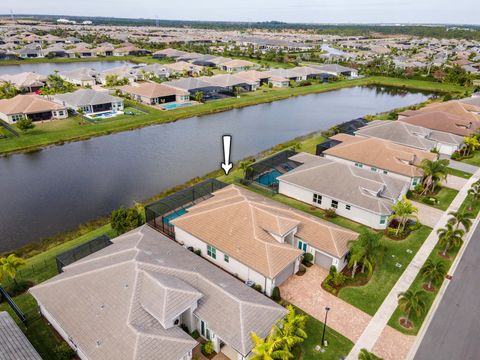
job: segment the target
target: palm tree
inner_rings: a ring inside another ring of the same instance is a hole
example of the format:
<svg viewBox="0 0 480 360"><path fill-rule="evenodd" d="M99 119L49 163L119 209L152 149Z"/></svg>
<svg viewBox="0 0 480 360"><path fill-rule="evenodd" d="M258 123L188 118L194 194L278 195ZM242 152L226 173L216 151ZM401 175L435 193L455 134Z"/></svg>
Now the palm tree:
<svg viewBox="0 0 480 360"><path fill-rule="evenodd" d="M0 258L0 280L1 280L5 277L3 276L8 276L13 280L16 285L17 283L16 278L16 274L18 269L20 266L25 264L25 261L21 258L17 257L15 254L11 254L6 257Z"/></svg>
<svg viewBox="0 0 480 360"><path fill-rule="evenodd" d="M365 349L361 349L359 354L358 356L358 360L383 360L382 358L378 357L372 353Z"/></svg>
<svg viewBox="0 0 480 360"><path fill-rule="evenodd" d="M420 273L425 280L429 281L427 285L428 289L432 289L432 284L440 282L445 276L447 272L447 267L445 262L441 260L435 262L428 258L423 267L421 268Z"/></svg>
<svg viewBox="0 0 480 360"><path fill-rule="evenodd" d="M356 263L358 262L362 263L362 267L361 272L364 273L366 267L368 270L368 277L372 274L376 259L380 258L383 251L383 247L380 242L382 235L383 234L379 233L371 232L367 230L363 230L355 241L350 241L348 244L351 252L349 265L353 261L354 269L352 276L354 276L354 272L356 267Z"/></svg>
<svg viewBox="0 0 480 360"><path fill-rule="evenodd" d="M287 350L284 347L283 340L276 338L277 329L273 327L270 333L265 340L257 336L255 332L251 332L251 336L254 346L252 350L254 355L249 359L254 360L265 360L288 359L293 358L293 355Z"/></svg>
<svg viewBox="0 0 480 360"><path fill-rule="evenodd" d="M11 82L7 81L0 85L0 99L8 99L13 97L17 95L18 92L14 85Z"/></svg>
<svg viewBox="0 0 480 360"><path fill-rule="evenodd" d="M241 161L239 167L243 172L245 176L248 167L256 161L254 159L250 160Z"/></svg>
<svg viewBox="0 0 480 360"><path fill-rule="evenodd" d="M465 147L464 150L464 156L468 156L473 152L480 147L480 143L478 141L477 137L472 135L473 136L465 137L464 140Z"/></svg>
<svg viewBox="0 0 480 360"><path fill-rule="evenodd" d="M395 233L397 236L400 231L403 232L406 224L409 219L417 219L416 213L418 212L418 209L412 205L410 201L403 195L402 201L398 201L397 203L392 206L393 214L389 217L390 221L392 219L399 218L399 224Z"/></svg>
<svg viewBox="0 0 480 360"><path fill-rule="evenodd" d="M467 233L469 231L472 224L472 220L475 218L472 212L467 212L464 210L458 210L457 212L453 211L447 214L453 216L447 221L453 225L455 225L455 229L458 229L461 224Z"/></svg>
<svg viewBox="0 0 480 360"><path fill-rule="evenodd" d="M468 191L468 194L472 197L472 201L471 201L469 206L469 210L472 210L473 206L477 203L480 198L480 182L478 181L474 183Z"/></svg>
<svg viewBox="0 0 480 360"><path fill-rule="evenodd" d="M449 160L445 159L437 160L433 160L425 159L421 161L420 167L423 172L423 177L422 184L424 188L422 193L433 192L438 183L442 180L446 180L448 174L448 170Z"/></svg>
<svg viewBox="0 0 480 360"><path fill-rule="evenodd" d="M451 223L447 223L445 228L436 230L439 237L439 242L441 245L445 245L445 249L441 254L446 257L448 251L451 246L459 246L462 242L462 237L464 233L464 230L454 228Z"/></svg>
<svg viewBox="0 0 480 360"><path fill-rule="evenodd" d="M284 319L280 321L277 332L277 336L281 339L288 349L290 350L297 344L303 342L307 338L307 334L305 330L306 323L307 319L306 315L302 314L296 314L294 307L291 305L287 306L288 313Z"/></svg>
<svg viewBox="0 0 480 360"><path fill-rule="evenodd" d="M405 319L407 326L410 322L410 318L412 310L416 315L416 316L420 316L425 310L425 300L426 292L422 290L414 291L408 290L404 292L401 292L398 297L398 304L401 310L405 313L406 317Z"/></svg>

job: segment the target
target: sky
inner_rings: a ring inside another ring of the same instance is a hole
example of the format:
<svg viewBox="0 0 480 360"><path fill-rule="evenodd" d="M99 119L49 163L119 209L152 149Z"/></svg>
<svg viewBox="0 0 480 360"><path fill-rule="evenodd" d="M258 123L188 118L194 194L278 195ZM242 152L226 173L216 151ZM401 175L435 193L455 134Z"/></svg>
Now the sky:
<svg viewBox="0 0 480 360"><path fill-rule="evenodd" d="M9 14L11 9L14 14L58 14L84 16L104 16L138 18L152 18L182 20L245 21L274 21L313 23L438 23L461 24L480 24L480 0L289 0L241 0L237 1L219 0L184 0L180 1L150 0L23 0L12 1L0 0L0 14Z"/></svg>

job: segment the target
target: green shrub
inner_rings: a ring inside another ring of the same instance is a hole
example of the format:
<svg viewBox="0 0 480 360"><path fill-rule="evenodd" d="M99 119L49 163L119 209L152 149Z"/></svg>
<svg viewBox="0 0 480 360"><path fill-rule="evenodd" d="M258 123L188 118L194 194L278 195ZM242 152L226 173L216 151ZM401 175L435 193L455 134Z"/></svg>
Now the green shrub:
<svg viewBox="0 0 480 360"><path fill-rule="evenodd" d="M300 264L299 269L299 273L305 273L306 271L306 267L304 265Z"/></svg>
<svg viewBox="0 0 480 360"><path fill-rule="evenodd" d="M336 267L332 265L331 267L330 265L329 272L329 276L332 277L337 273L337 269Z"/></svg>
<svg viewBox="0 0 480 360"><path fill-rule="evenodd" d="M76 356L76 352L66 344L62 342L62 344L57 346L54 350L55 356L57 360L69 360L75 357Z"/></svg>
<svg viewBox="0 0 480 360"><path fill-rule="evenodd" d="M195 339L199 338L200 334L199 334L198 330L194 330L191 334L191 337Z"/></svg>
<svg viewBox="0 0 480 360"><path fill-rule="evenodd" d="M262 286L259 284L255 284L253 288L257 291L261 293L262 291Z"/></svg>
<svg viewBox="0 0 480 360"><path fill-rule="evenodd" d="M418 183L414 188L414 192L418 194L421 194L424 190L424 188L422 184L420 183Z"/></svg>
<svg viewBox="0 0 480 360"><path fill-rule="evenodd" d="M32 120L28 118L23 118L25 119L18 120L16 123L17 127L22 131L25 132L30 129L33 129L35 126L32 121Z"/></svg>
<svg viewBox="0 0 480 360"><path fill-rule="evenodd" d="M334 208L330 208L325 210L325 217L328 218L335 218L337 216L336 211Z"/></svg>
<svg viewBox="0 0 480 360"><path fill-rule="evenodd" d="M113 211L111 215L111 226L116 232L119 235L129 231L143 224L143 218L136 208L124 208L122 207Z"/></svg>
<svg viewBox="0 0 480 360"><path fill-rule="evenodd" d="M302 263L307 266L313 263L313 254L307 252L307 253L304 254L303 257Z"/></svg>
<svg viewBox="0 0 480 360"><path fill-rule="evenodd" d="M201 249L198 249L194 250L194 253L197 255L201 256Z"/></svg>
<svg viewBox="0 0 480 360"><path fill-rule="evenodd" d="M338 286L340 286L344 284L346 279L344 275L342 273L338 272L336 272L333 277L331 281L332 281L333 285Z"/></svg>
<svg viewBox="0 0 480 360"><path fill-rule="evenodd" d="M9 295L13 297L17 296L23 293L29 288L31 284L27 281L23 280L17 280L16 282L12 282L7 285L9 286L6 286L6 290Z"/></svg>
<svg viewBox="0 0 480 360"><path fill-rule="evenodd" d="M435 205L437 203L437 199L432 197L424 197L426 198L422 198L422 202L428 205Z"/></svg>
<svg viewBox="0 0 480 360"><path fill-rule="evenodd" d="M214 347L212 342L211 341L207 341L203 343L201 347L201 351L203 355L208 356L212 355L214 352Z"/></svg>
<svg viewBox="0 0 480 360"><path fill-rule="evenodd" d="M275 286L272 292L272 297L271 295L272 300L276 301L280 301L281 297L280 291L279 287Z"/></svg>

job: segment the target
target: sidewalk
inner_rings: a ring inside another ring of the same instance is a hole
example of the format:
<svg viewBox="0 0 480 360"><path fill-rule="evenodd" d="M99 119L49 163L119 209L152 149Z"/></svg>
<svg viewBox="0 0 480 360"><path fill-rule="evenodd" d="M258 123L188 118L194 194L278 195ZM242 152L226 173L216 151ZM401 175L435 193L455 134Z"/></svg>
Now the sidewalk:
<svg viewBox="0 0 480 360"><path fill-rule="evenodd" d="M445 225L450 216L447 213L458 210L466 197L472 184L480 178L480 171L478 168L476 173L472 176L460 191L452 202L450 206L444 213L404 272L385 299L381 306L373 317L346 359L349 360L357 360L360 350L364 348L370 351L374 348L389 320L398 305L397 298L399 293L407 290L410 286L438 241L437 230Z"/></svg>

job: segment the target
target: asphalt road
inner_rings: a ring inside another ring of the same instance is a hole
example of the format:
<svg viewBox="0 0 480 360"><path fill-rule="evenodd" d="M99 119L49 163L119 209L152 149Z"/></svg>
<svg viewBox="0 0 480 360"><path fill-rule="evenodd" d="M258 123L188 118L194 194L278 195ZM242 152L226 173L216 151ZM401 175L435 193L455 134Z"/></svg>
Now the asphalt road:
<svg viewBox="0 0 480 360"><path fill-rule="evenodd" d="M480 226L477 226L449 285L430 324L413 360L480 360Z"/></svg>

